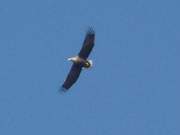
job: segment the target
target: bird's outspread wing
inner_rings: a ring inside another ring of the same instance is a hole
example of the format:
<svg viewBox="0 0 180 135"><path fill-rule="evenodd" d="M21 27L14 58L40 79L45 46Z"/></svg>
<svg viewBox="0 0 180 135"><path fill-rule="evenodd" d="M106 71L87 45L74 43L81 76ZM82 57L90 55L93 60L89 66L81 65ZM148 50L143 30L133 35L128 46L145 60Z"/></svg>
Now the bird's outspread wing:
<svg viewBox="0 0 180 135"><path fill-rule="evenodd" d="M70 88L77 80L79 76L82 69L82 66L78 64L73 64L69 73L63 85L62 86L64 90L66 90Z"/></svg>
<svg viewBox="0 0 180 135"><path fill-rule="evenodd" d="M82 58L85 59L87 59L89 55L93 48L95 39L95 33L93 29L91 28L90 27L86 34L83 44L83 45L78 55Z"/></svg>

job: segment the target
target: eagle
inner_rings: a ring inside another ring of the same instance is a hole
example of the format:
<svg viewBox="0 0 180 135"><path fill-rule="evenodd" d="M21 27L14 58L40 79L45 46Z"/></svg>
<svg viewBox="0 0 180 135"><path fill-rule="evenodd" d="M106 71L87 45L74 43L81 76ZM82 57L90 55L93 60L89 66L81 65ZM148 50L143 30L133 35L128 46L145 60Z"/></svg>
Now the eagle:
<svg viewBox="0 0 180 135"><path fill-rule="evenodd" d="M87 69L91 67L92 67L93 62L91 62L93 61L88 59L88 58L94 46L95 42L95 30L94 32L93 28L89 28L86 33L84 41L81 49L77 56L72 57L68 58L68 61L72 61L72 63L73 63L69 73L62 86L62 89L64 92L68 90L78 79L82 70L83 69Z"/></svg>

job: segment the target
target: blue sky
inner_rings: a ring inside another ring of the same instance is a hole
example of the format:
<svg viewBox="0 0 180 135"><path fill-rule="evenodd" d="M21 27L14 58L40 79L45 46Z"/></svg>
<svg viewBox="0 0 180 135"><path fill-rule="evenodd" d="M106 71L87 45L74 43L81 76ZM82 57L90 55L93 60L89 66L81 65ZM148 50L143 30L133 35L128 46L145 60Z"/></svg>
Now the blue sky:
<svg viewBox="0 0 180 135"><path fill-rule="evenodd" d="M113 0L109 1L83 0L70 1L66 0L33 0L29 1L21 0L1 0L0 3L0 134L5 135L24 135L40 134L47 135L51 134L56 135L83 135L110 135L117 134L130 135L134 134L139 135L180 135L180 110L179 106L180 100L179 96L180 94L180 65L179 61L180 55L180 28L179 7L180 1L176 0L168 1L170 0ZM81 47L88 26L93 26L96 32L96 45L90 57L94 62L93 68L88 71L83 71L78 81L69 92L63 94L59 94L58 90L65 78L71 66L71 62L65 61L68 57L76 55Z"/></svg>

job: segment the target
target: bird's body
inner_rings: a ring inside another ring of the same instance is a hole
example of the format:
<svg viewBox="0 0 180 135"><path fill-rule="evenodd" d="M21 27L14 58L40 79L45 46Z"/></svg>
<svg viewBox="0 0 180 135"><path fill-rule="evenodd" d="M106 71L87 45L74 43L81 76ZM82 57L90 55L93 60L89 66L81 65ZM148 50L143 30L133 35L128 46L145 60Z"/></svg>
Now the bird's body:
<svg viewBox="0 0 180 135"><path fill-rule="evenodd" d="M68 60L73 62L73 64L69 73L63 85L62 86L63 90L65 91L69 89L77 80L81 72L82 68L87 68L87 69L91 67L92 67L92 60L89 60L87 59L89 55L93 48L95 39L95 33L91 27L87 32L85 38L84 43L83 41L83 46L80 51L78 55L74 57L68 58Z"/></svg>
<svg viewBox="0 0 180 135"><path fill-rule="evenodd" d="M87 68L93 67L92 66L92 60L87 60L82 58L78 56L73 57L67 59L70 61L71 61L76 64L82 65L82 67Z"/></svg>

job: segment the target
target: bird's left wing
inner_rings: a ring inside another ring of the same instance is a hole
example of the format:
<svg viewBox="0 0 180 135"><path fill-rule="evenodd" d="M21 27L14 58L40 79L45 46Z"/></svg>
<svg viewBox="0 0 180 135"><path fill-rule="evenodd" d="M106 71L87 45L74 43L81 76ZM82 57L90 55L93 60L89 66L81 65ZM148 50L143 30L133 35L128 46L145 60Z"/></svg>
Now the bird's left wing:
<svg viewBox="0 0 180 135"><path fill-rule="evenodd" d="M62 86L64 90L66 90L70 88L77 80L81 72L82 68L82 66L78 64L73 64L69 73L63 85Z"/></svg>

